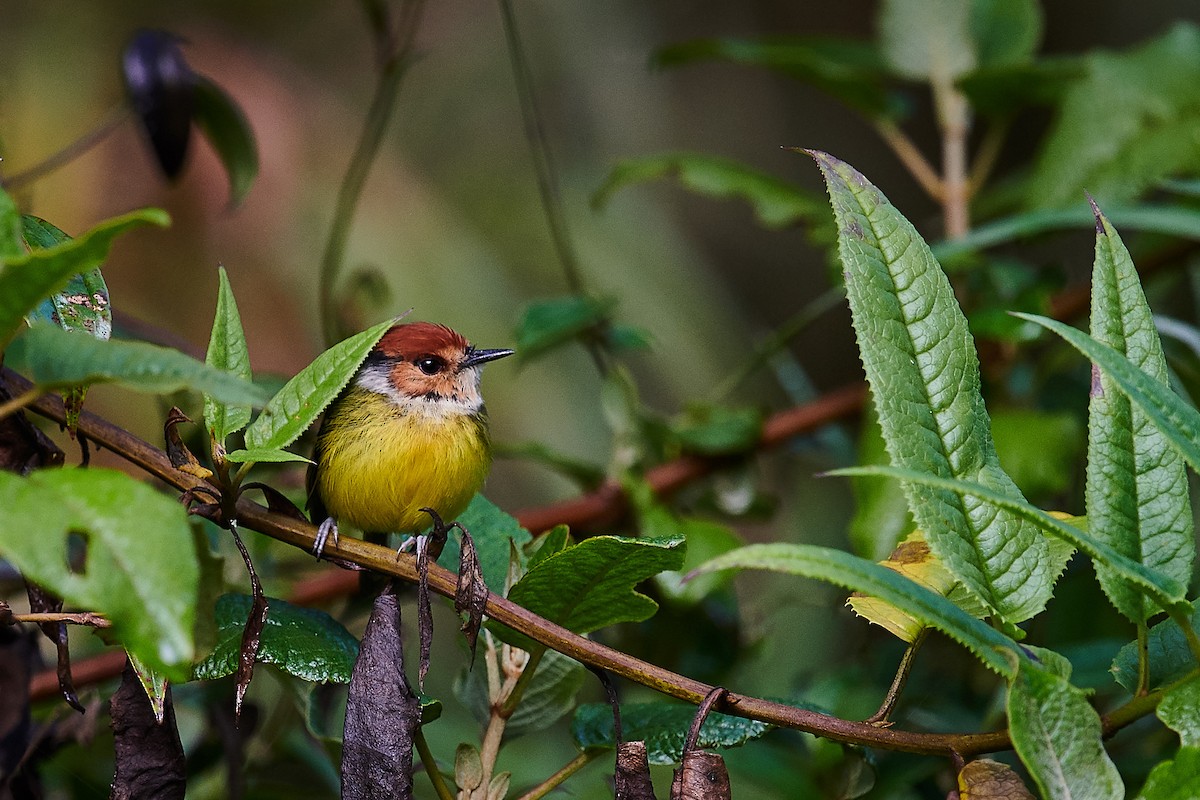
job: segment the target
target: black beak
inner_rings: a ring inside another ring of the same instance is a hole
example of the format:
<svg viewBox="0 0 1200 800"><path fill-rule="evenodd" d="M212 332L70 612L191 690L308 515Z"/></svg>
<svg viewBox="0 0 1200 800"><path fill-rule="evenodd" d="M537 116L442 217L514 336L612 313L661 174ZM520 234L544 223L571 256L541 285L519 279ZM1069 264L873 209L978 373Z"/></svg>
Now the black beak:
<svg viewBox="0 0 1200 800"><path fill-rule="evenodd" d="M473 367L514 354L515 351L511 349L482 349L470 348L461 364L462 369Z"/></svg>

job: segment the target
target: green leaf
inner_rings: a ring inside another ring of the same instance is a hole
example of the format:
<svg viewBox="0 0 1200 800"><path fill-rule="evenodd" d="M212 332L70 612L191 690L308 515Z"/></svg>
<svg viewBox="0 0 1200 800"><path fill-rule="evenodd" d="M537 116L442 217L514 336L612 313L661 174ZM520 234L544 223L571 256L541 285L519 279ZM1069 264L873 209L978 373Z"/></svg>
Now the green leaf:
<svg viewBox="0 0 1200 800"><path fill-rule="evenodd" d="M0 265L0 351L4 348L21 326L23 318L45 298L63 286L72 275L93 270L103 262L114 238L132 228L149 223L164 227L169 223L169 217L160 209L143 209L105 221L81 236L54 247L6 257Z"/></svg>
<svg viewBox="0 0 1200 800"><path fill-rule="evenodd" d="M973 0L970 4L970 30L975 47L977 63L981 66L1002 66L1026 63L1032 58L1041 42L1043 30L1042 12L1038 0Z"/></svg>
<svg viewBox="0 0 1200 800"><path fill-rule="evenodd" d="M949 83L975 66L977 59L971 33L972 4L961 0L884 0L880 6L878 25L881 51L893 70L905 78L932 83Z"/></svg>
<svg viewBox="0 0 1200 800"><path fill-rule="evenodd" d="M1008 511L1086 554L1096 562L1102 563L1126 580L1151 596L1164 608L1175 608L1184 602L1186 585L1126 557L1103 542L1089 536L1083 531L1031 505L1025 501L983 485L960 480L946 479L910 470L884 467L860 467L832 470L828 475L875 475L929 486L977 498L988 504Z"/></svg>
<svg viewBox="0 0 1200 800"><path fill-rule="evenodd" d="M1159 429L1193 469L1200 471L1200 413L1167 387L1147 375L1118 352L1066 324L1041 316L1017 313L1018 317L1034 322L1055 332L1087 357L1105 373L1116 385Z"/></svg>
<svg viewBox="0 0 1200 800"><path fill-rule="evenodd" d="M388 320L343 341L326 350L295 376L272 398L255 421L246 430L245 439L247 450L282 449L293 443L337 397L350 381L371 350L391 327L396 324L396 320Z"/></svg>
<svg viewBox="0 0 1200 800"><path fill-rule="evenodd" d="M691 574L701 574L724 569L754 569L774 571L818 580L884 600L928 627L936 628L968 648L985 666L1002 675L1011 676L1016 668L1003 653L1018 651L1018 646L1013 640L967 613L942 596L881 565L838 550L818 546L782 543L747 546L720 556L700 566Z"/></svg>
<svg viewBox="0 0 1200 800"><path fill-rule="evenodd" d="M981 394L978 361L967 325L949 282L916 230L863 175L828 154L813 152L826 181L839 228L839 253L845 268L846 287L864 365L891 462L900 467L978 482L1018 498L1019 490L1000 466ZM962 583L997 614L1013 624L1031 617L1043 609L1066 558L1052 553L1035 528L1014 515L946 491L906 483L909 506L933 553Z"/></svg>
<svg viewBox="0 0 1200 800"><path fill-rule="evenodd" d="M265 391L253 384L211 367L178 351L143 342L96 339L84 333L70 333L46 324L39 324L24 333L25 365L30 379L42 389L51 390L85 384L114 383L130 390L161 394L190 389L205 392L226 402L262 405L267 399Z"/></svg>
<svg viewBox="0 0 1200 800"><path fill-rule="evenodd" d="M1060 207L1077 202L1086 188L1109 205L1133 200L1160 180L1173 174L1193 172L1200 167L1200 151L1194 133L1200 122L1200 28L1181 22L1161 37L1137 49L1117 54L1097 53L1087 58L1087 75L1069 90L1037 161L1028 185L1028 204L1035 208Z"/></svg>
<svg viewBox="0 0 1200 800"><path fill-rule="evenodd" d="M961 77L956 84L967 97L973 109L986 116L996 118L1010 118L1027 107L1057 105L1073 85L1086 74L1085 61L1078 56L1058 56L1027 63L1013 63L982 66Z"/></svg>
<svg viewBox="0 0 1200 800"><path fill-rule="evenodd" d="M107 286L99 268L71 276L64 288L41 302L27 317L28 322L44 321L70 331L83 330L100 339L109 339L112 332L112 313ZM70 241L71 237L53 225L37 217L26 215L22 216L24 239L31 250L52 248Z"/></svg>
<svg viewBox="0 0 1200 800"><path fill-rule="evenodd" d="M262 632L258 662L275 665L289 674L307 681L349 683L359 648L357 640L335 619L323 611L296 606L280 599L269 598L267 620ZM203 680L212 680L233 674L237 671L242 635L251 607L252 597L240 594L227 594L218 598L214 611L219 637L213 652L195 666L193 678Z"/></svg>
<svg viewBox="0 0 1200 800"><path fill-rule="evenodd" d="M961 239L939 243L932 248L936 257L944 261L961 258L964 254L1052 231L1068 229L1095 229L1094 214L1089 206L1082 204L1066 209L1041 210L1026 212L978 226ZM1180 238L1200 239L1200 210L1179 206L1143 204L1110 209L1108 216L1117 221L1122 229L1152 232Z"/></svg>
<svg viewBox="0 0 1200 800"><path fill-rule="evenodd" d="M696 711L693 706L670 703L623 703L621 707L623 741L642 741L646 743L649 764L664 765L675 764L681 760L686 738ZM773 727L766 723L714 712L708 715L700 729L697 745L701 750L736 747L761 737ZM586 704L578 707L571 726L571 732L578 747L583 750L616 748L612 708L606 704Z"/></svg>
<svg viewBox="0 0 1200 800"><path fill-rule="evenodd" d="M22 244L23 238L21 217L17 208L10 195L0 186L0 263L22 258L26 254Z"/></svg>
<svg viewBox="0 0 1200 800"><path fill-rule="evenodd" d="M1094 377L1090 399L1086 497L1090 533L1122 554L1184 584L1190 580L1195 546L1185 463L1143 411L1132 404L1104 372ZM1162 347L1132 259L1116 231L1097 209L1096 253L1092 278L1091 337L1122 354L1149 379L1169 392L1169 375ZM1139 591L1098 562L1097 575L1107 596L1118 610L1133 622L1144 622L1159 610Z"/></svg>
<svg viewBox="0 0 1200 800"><path fill-rule="evenodd" d="M576 698L588 674L582 664L553 650L547 650L537 665L535 675L527 686L519 704L505 726L505 739L544 730L572 711L576 706ZM469 665L463 665L455 679L454 694L480 724L486 726L491 715L487 674L485 669L471 669Z"/></svg>
<svg viewBox="0 0 1200 800"><path fill-rule="evenodd" d="M225 457L227 461L238 463L289 463L293 462L314 463L307 457L284 450L283 449L240 449L229 452Z"/></svg>
<svg viewBox="0 0 1200 800"><path fill-rule="evenodd" d="M1121 776L1103 748L1100 717L1088 702L1085 693L1065 680L1027 661L1021 664L1010 686L1007 703L1009 726L1014 748L1040 788L1043 797L1069 799L1088 798L1121 800L1125 795Z"/></svg>
<svg viewBox="0 0 1200 800"><path fill-rule="evenodd" d="M730 576L709 573L691 580L684 578L687 573L707 561L742 545L743 541L729 526L714 521L690 517L681 517L663 505L655 503L651 508L639 510L642 534L654 538L685 538L687 545L686 557L678 570L664 571L654 578L663 595L679 603L698 603L730 582Z"/></svg>
<svg viewBox="0 0 1200 800"><path fill-rule="evenodd" d="M732 160L710 155L693 153L669 153L622 160L616 165L594 195L592 202L595 207L604 207L618 190L636 184L675 176L684 187L700 194L721 199L740 198L750 203L759 222L766 228L783 228L819 218L824 215L824 205L818 196L772 176Z"/></svg>
<svg viewBox="0 0 1200 800"><path fill-rule="evenodd" d="M719 455L742 452L756 443L762 431L763 417L759 410L752 408L732 408L720 406L694 404L689 406L681 419L675 422L673 429L685 450L708 455Z"/></svg>
<svg viewBox="0 0 1200 800"><path fill-rule="evenodd" d="M593 329L606 322L616 304L612 299L598 299L582 295L570 295L564 297L533 303L526 307L517 328L516 337L518 357L526 361L577 338L586 331Z"/></svg>
<svg viewBox="0 0 1200 800"><path fill-rule="evenodd" d="M1192 746L1180 748L1174 759L1160 763L1152 770L1136 800L1192 800L1200 795L1200 748Z"/></svg>
<svg viewBox="0 0 1200 800"><path fill-rule="evenodd" d="M476 494L466 509L458 516L457 521L471 533L485 582L492 593L503 595L506 587L511 549L515 547L519 553L533 538L531 533L520 525L516 519L495 505L481 494ZM456 569L460 559L460 545L456 536L450 536L439 561L444 564L452 564Z"/></svg>
<svg viewBox="0 0 1200 800"><path fill-rule="evenodd" d="M679 569L684 559L684 539L635 539L612 536L596 536L549 556L530 569L510 590L507 598L550 621L577 633L587 633L616 623L642 621L653 615L659 606L656 602L634 589L638 584L663 571ZM503 640L523 649L532 650L541 646L523 635L501 627L497 632Z"/></svg>
<svg viewBox="0 0 1200 800"><path fill-rule="evenodd" d="M1174 682L1197 668L1196 660L1188 646L1184 633L1174 621L1168 619L1160 622L1149 629L1147 640L1148 661L1150 672L1149 688L1153 689ZM1130 692L1136 691L1138 684L1138 667L1139 661L1137 642L1133 641L1123 646L1114 658L1111 671L1116 682ZM1192 602L1191 623L1193 628L1200 633L1200 599Z"/></svg>
<svg viewBox="0 0 1200 800"><path fill-rule="evenodd" d="M205 362L210 366L229 373L245 381L252 381L252 374L246 341L234 295L225 269L222 265L218 270L219 283L217 305ZM241 430L250 422L251 410L248 405L226 405L210 395L204 394L204 417L212 439L218 443L223 443L227 436Z"/></svg>
<svg viewBox="0 0 1200 800"><path fill-rule="evenodd" d="M236 205L244 199L257 175L259 167L258 154L253 132L240 107L220 86L204 76L195 74L192 84L192 117L216 152L228 176L230 183L231 204Z"/></svg>
<svg viewBox="0 0 1200 800"><path fill-rule="evenodd" d="M871 118L894 118L903 115L904 107L900 97L886 89L886 71L877 48L867 42L829 37L806 37L779 36L756 40L732 39L701 39L670 46L660 50L655 59L656 65L670 67L710 60L767 68L821 90Z"/></svg>
<svg viewBox="0 0 1200 800"><path fill-rule="evenodd" d="M41 470L24 479L0 470L0 553L26 577L65 599L70 606L102 613L114 624L110 633L147 666L174 679L185 678L193 656L193 638L198 571L187 514L178 502L120 472L100 468ZM86 543L86 558L80 565L73 562L82 543Z"/></svg>
<svg viewBox="0 0 1200 800"><path fill-rule="evenodd" d="M1173 687L1163 698L1156 710L1156 714L1163 723L1180 735L1181 744L1186 747L1200 747L1200 677L1193 678L1178 686Z"/></svg>

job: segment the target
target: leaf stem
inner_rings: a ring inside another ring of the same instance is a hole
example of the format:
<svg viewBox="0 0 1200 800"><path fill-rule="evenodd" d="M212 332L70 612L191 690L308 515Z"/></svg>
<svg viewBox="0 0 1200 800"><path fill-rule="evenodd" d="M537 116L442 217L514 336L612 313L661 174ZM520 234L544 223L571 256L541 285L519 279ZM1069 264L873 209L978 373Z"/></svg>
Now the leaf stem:
<svg viewBox="0 0 1200 800"><path fill-rule="evenodd" d="M864 721L870 724L881 725L889 724L888 719L895 706L912 670L917 652L927 636L929 628L922 628L905 650L892 683L879 709Z"/></svg>
<svg viewBox="0 0 1200 800"><path fill-rule="evenodd" d="M909 137L892 120L880 118L873 121L874 129L930 198L940 203L944 197L945 191L942 179Z"/></svg>
<svg viewBox="0 0 1200 800"><path fill-rule="evenodd" d="M1009 129L1009 121L994 122L986 129L980 142L971 167L967 188L968 198L973 197L978 193L986 182L995 166Z"/></svg>
<svg viewBox="0 0 1200 800"><path fill-rule="evenodd" d="M431 749L423 733L423 728L418 725L414 737L414 743L423 764L425 773L428 775L439 800L454 800L454 794L445 781L438 767Z"/></svg>
<svg viewBox="0 0 1200 800"><path fill-rule="evenodd" d="M400 86L409 64L416 31L419 26L424 0L404 0L400 25L394 35L387 30L383 16L370 11L378 6L368 5L369 17L375 30L377 45L383 54L379 79L358 142L338 191L333 219L320 266L318 287L321 324L326 345L332 345L342 337L335 294L336 280L341 267L350 230L359 200L392 115Z"/></svg>
<svg viewBox="0 0 1200 800"><path fill-rule="evenodd" d="M538 800L563 783L570 777L597 758L603 753L608 751L596 749L582 752L557 771L535 787L518 798L518 800Z"/></svg>
<svg viewBox="0 0 1200 800"><path fill-rule="evenodd" d="M1135 695L1144 695L1148 693L1150 680L1150 671L1148 645L1148 629L1145 620L1140 620L1137 624L1138 677Z"/></svg>
<svg viewBox="0 0 1200 800"><path fill-rule="evenodd" d="M573 293L580 294L585 289L575 252L568 231L556 178L556 171L533 88L532 74L525 56L510 0L498 0L509 54L519 99L526 136L532 153L539 192L553 244L563 270L568 289Z"/></svg>
<svg viewBox="0 0 1200 800"><path fill-rule="evenodd" d="M969 231L969 195L967 141L970 124L970 108L964 94L949 81L934 81L933 88L942 136L942 202L945 233L948 240L962 239Z"/></svg>
<svg viewBox="0 0 1200 800"><path fill-rule="evenodd" d="M11 614L5 622L38 624L53 623L63 623L87 626L98 628L109 628L112 623L106 618L94 612L69 612L46 613Z"/></svg>
<svg viewBox="0 0 1200 800"><path fill-rule="evenodd" d="M37 180L56 170L82 155L105 139L126 121L132 110L127 103L121 102L110 110L98 126L36 164L8 178L0 178L0 186L10 191Z"/></svg>

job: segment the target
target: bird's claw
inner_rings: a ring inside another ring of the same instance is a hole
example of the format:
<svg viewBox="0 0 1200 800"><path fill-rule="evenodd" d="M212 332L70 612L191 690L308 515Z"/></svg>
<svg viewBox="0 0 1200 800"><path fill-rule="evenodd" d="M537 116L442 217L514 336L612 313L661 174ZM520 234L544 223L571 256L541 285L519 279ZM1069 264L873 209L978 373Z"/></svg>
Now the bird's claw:
<svg viewBox="0 0 1200 800"><path fill-rule="evenodd" d="M331 517L329 517L319 524L317 535L315 539L312 551L314 555L317 559L321 559L327 542L330 538L335 548L339 543L339 534L337 522Z"/></svg>

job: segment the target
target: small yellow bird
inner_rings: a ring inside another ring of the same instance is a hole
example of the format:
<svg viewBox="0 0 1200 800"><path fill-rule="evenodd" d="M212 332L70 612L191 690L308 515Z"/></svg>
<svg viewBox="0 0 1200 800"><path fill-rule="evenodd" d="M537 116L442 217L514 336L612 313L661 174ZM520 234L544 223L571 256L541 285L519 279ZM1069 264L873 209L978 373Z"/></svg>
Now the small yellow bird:
<svg viewBox="0 0 1200 800"><path fill-rule="evenodd" d="M432 520L426 507L448 521L461 513L481 486L490 467L491 453L487 416L480 391L480 366L513 353L511 349L477 349L451 328L427 322L397 324L380 339L341 396L329 407L319 430L313 461L307 475L308 507L312 520L320 525L314 551L319 557L329 536L337 544L339 522L349 523L366 533L415 533L425 528Z"/></svg>

